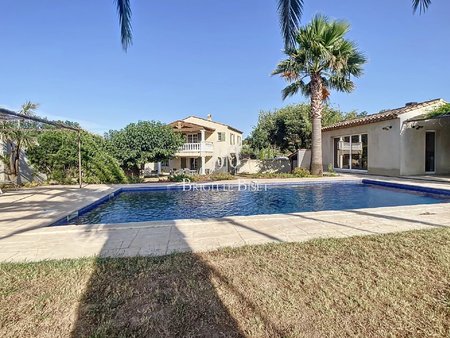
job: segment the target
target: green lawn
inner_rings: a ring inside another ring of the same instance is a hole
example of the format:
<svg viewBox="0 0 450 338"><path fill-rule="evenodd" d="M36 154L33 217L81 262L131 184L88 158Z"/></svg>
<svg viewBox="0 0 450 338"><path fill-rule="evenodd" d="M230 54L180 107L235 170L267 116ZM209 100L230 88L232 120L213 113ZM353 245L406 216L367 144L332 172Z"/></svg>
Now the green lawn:
<svg viewBox="0 0 450 338"><path fill-rule="evenodd" d="M341 336L356 335L367 337L392 336L450 336L450 228L388 235L319 240L298 244L275 244L223 250L201 254L179 254L158 258L110 259L88 259L0 265L0 337L42 336L105 337L120 336L124 337L199 336L213 337L230 336L287 337Z"/></svg>

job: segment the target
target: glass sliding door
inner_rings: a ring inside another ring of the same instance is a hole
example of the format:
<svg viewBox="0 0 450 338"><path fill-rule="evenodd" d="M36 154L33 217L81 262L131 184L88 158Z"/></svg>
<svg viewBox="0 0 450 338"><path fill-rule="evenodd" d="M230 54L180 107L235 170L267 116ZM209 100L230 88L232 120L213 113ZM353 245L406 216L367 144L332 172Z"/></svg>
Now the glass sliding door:
<svg viewBox="0 0 450 338"><path fill-rule="evenodd" d="M350 169L350 147L351 149L350 140L350 136L345 136L347 137L343 137L343 139L340 143L340 154L342 157L342 169Z"/></svg>
<svg viewBox="0 0 450 338"><path fill-rule="evenodd" d="M425 137L425 172L428 173L434 173L435 171L435 132L433 131L427 131Z"/></svg>
<svg viewBox="0 0 450 338"><path fill-rule="evenodd" d="M340 166L339 149L339 145L340 139L338 138L334 138L333 140L334 158L334 168L340 168L341 164Z"/></svg>
<svg viewBox="0 0 450 338"><path fill-rule="evenodd" d="M355 135L351 136L351 157L352 159L351 164L351 168L353 169L362 170L362 148L361 135Z"/></svg>
<svg viewBox="0 0 450 338"><path fill-rule="evenodd" d="M337 169L360 170L368 170L368 134L357 134L355 135L346 136L334 138L333 142L334 154L334 167Z"/></svg>

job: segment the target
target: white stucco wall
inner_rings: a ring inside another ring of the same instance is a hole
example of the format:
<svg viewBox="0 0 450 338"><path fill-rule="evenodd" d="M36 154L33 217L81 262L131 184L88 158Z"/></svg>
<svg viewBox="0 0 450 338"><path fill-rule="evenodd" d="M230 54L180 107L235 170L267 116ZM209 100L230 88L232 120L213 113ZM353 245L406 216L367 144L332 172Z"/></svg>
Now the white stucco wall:
<svg viewBox="0 0 450 338"><path fill-rule="evenodd" d="M241 150L242 146L243 137L242 133L236 131L226 125L191 116L183 120L210 128L215 129L213 133L205 135L207 136L205 141L213 143L213 153L206 153L206 159L205 168L211 172L228 172L228 163L227 159L230 154L239 154ZM218 141L218 135L219 131L225 133L225 141ZM218 159L220 156L224 165L221 167L217 165ZM231 135L234 135L235 141L234 145L230 145ZM238 142L238 135L240 138L240 142Z"/></svg>
<svg viewBox="0 0 450 338"><path fill-rule="evenodd" d="M436 159L436 174L450 172L449 166L450 166L449 160L450 154L449 142L450 134L450 124L446 121L438 120L430 120L412 123L408 123L407 120L427 113L445 103L443 100L433 105L407 113L400 115L401 131L401 175L421 175L425 174L425 135L427 130L436 132L436 147L435 151ZM413 126L419 126L420 129L410 128Z"/></svg>
<svg viewBox="0 0 450 338"><path fill-rule="evenodd" d="M323 153L323 162L325 169L329 163L333 163L334 156L333 149L333 137L338 137L359 134L368 134L368 173L372 174L387 175L418 175L425 174L425 132L428 130L436 130L436 174L450 173L450 125L438 121L422 123L423 127L417 130L408 127L407 120L425 114L446 102L442 100L425 107L401 114L397 119L329 131L322 133ZM382 129L386 127L390 128L387 131Z"/></svg>
<svg viewBox="0 0 450 338"><path fill-rule="evenodd" d="M443 121L439 119L413 123L415 124L404 124L402 131L402 150L401 175L421 175L425 174L425 136L427 131L435 131L435 158L436 156L435 164L436 174L450 174L450 121ZM421 128L419 129L412 128L413 125Z"/></svg>
<svg viewBox="0 0 450 338"><path fill-rule="evenodd" d="M382 175L400 175L400 123L399 119L394 119L365 125L328 131L322 133L322 141L323 161L324 169L327 169L328 165L334 163L334 159L333 138L358 134L368 134L368 173ZM383 130L386 126L389 130Z"/></svg>
<svg viewBox="0 0 450 338"><path fill-rule="evenodd" d="M310 170L311 164L311 150L309 149L299 149L297 152L297 160L293 160L293 167L296 168L298 167Z"/></svg>
<svg viewBox="0 0 450 338"><path fill-rule="evenodd" d="M446 130L443 129L439 131L439 137L437 137L437 141L436 148L437 146L436 169L436 174L450 174L450 120Z"/></svg>

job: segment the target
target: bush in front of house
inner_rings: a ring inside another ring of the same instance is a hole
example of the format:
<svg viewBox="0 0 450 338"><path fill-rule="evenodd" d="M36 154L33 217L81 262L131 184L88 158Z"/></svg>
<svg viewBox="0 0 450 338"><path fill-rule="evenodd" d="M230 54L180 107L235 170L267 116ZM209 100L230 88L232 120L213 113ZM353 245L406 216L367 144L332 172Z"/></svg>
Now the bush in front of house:
<svg viewBox="0 0 450 338"><path fill-rule="evenodd" d="M307 169L299 167L298 167L294 169L292 173L293 176L296 177L302 178L311 176L310 171Z"/></svg>

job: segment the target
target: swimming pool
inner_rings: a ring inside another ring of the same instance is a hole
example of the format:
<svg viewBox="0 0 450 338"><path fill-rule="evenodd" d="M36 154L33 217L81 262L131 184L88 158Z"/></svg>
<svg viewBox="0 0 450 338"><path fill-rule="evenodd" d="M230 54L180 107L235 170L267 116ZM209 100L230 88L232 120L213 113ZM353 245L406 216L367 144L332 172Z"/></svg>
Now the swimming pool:
<svg viewBox="0 0 450 338"><path fill-rule="evenodd" d="M58 221L53 225L120 223L184 219L217 218L229 216L240 216L330 210L338 210L441 203L450 201L450 196L431 194L429 190L415 191L419 188L401 187L397 185L376 183L367 180L353 182L325 183L314 183L291 185L270 185L264 186L260 189L242 189L238 186L232 185L227 188L214 188L197 190L176 188L168 189L143 188L137 189L121 189L114 196L110 195L94 205L89 206L66 218ZM436 193L440 191L430 191Z"/></svg>

